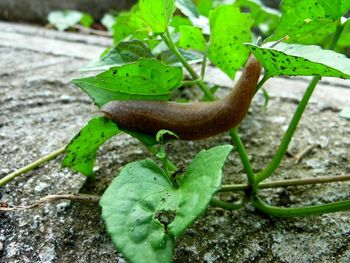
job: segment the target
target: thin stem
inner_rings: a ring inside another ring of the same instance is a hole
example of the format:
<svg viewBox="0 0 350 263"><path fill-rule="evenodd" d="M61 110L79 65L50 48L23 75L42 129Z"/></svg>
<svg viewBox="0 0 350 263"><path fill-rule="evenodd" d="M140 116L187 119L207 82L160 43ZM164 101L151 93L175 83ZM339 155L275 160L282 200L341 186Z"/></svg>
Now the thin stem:
<svg viewBox="0 0 350 263"><path fill-rule="evenodd" d="M293 207L289 208L273 206L269 205L258 197L253 201L254 208L255 207L262 212L271 216L278 217L297 217L306 216L319 215L327 213L331 213L338 212L350 209L350 200L340 201L327 204L311 206L299 207Z"/></svg>
<svg viewBox="0 0 350 263"><path fill-rule="evenodd" d="M249 186L251 186L253 191L253 194L255 194L257 190L257 185L254 173L247 153L244 146L238 133L237 128L234 128L230 130L230 134L233 142L236 147L241 160L245 171L247 175Z"/></svg>
<svg viewBox="0 0 350 263"><path fill-rule="evenodd" d="M215 100L215 98L208 87L204 82L204 81L198 79L201 78L200 77L187 61L178 49L177 47L172 40L172 39L168 30L166 30L165 34L161 34L161 37L167 46L177 57L189 73L194 80L198 80L198 84L201 89L205 94L206 96L212 100Z"/></svg>
<svg viewBox="0 0 350 263"><path fill-rule="evenodd" d="M271 76L265 75L264 75L262 79L261 79L257 85L256 90L256 92L258 92L262 86L263 86L270 77Z"/></svg>
<svg viewBox="0 0 350 263"><path fill-rule="evenodd" d="M199 79L198 75L187 61L180 52L172 40L168 29L165 33L161 35L163 40L171 51L175 54L190 74L193 79L198 81L198 85L209 99L213 101L216 100L214 96L210 91L208 87L203 80L198 80ZM238 134L237 129L232 129L230 132L233 138L233 142L236 146L238 151L245 170L247 174L249 182L252 188L254 194L256 189L256 184L254 178L254 174L247 154L243 144Z"/></svg>
<svg viewBox="0 0 350 263"><path fill-rule="evenodd" d="M308 185L321 184L339 182L346 181L350 181L350 175L343 175L339 176L332 176L318 177L314 178L312 177L308 178L296 179L283 180L270 182L262 182L258 184L258 188L260 189L275 188L284 187L297 186ZM220 192L239 191L244 191L249 189L249 185L247 184L235 184L231 185L222 185Z"/></svg>
<svg viewBox="0 0 350 263"><path fill-rule="evenodd" d="M257 174L257 181L260 182L273 174L274 172L279 166L288 148L290 142L293 136L302 116L312 94L317 84L321 77L318 76L313 78L313 79L306 90L304 95L297 108L287 130L275 155L272 160L269 164L264 170Z"/></svg>
<svg viewBox="0 0 350 263"><path fill-rule="evenodd" d="M0 187L2 187L11 181L15 178L20 175L28 172L51 160L54 159L65 151L66 147L67 146L65 146L43 157L24 167L8 175L1 179L0 180Z"/></svg>
<svg viewBox="0 0 350 263"><path fill-rule="evenodd" d="M288 148L290 142L293 136L308 103L311 96L321 77L316 75L312 80L306 90L303 97L298 106L290 123L288 128L276 153L272 160L266 168L257 175L257 181L260 182L268 177L272 175L279 166ZM332 43L330 45L329 49L332 50L334 49L339 39L344 28L343 24L339 23L336 30Z"/></svg>
<svg viewBox="0 0 350 263"><path fill-rule="evenodd" d="M177 170L178 169L175 164L174 164L167 158L166 157L164 163L163 160L160 160L166 168L168 172L173 172ZM156 158L158 153L158 148L155 146L149 146L144 144L144 146L151 152Z"/></svg>
<svg viewBox="0 0 350 263"><path fill-rule="evenodd" d="M207 61L208 55L208 46L204 54L201 67L201 80L205 80L204 79L206 72Z"/></svg>
<svg viewBox="0 0 350 263"><path fill-rule="evenodd" d="M183 86L193 86L198 85L198 80L193 80L191 81L184 81L182 82Z"/></svg>
<svg viewBox="0 0 350 263"><path fill-rule="evenodd" d="M243 201L243 200L239 202L235 203L231 203L220 200L216 198L212 198L210 204L210 205L215 207L219 207L230 210L237 210L241 208L247 203Z"/></svg>

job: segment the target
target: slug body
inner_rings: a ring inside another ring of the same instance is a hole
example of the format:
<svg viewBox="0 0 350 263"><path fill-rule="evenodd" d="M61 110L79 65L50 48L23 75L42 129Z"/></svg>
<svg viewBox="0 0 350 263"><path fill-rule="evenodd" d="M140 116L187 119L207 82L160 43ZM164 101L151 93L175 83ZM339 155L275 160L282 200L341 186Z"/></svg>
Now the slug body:
<svg viewBox="0 0 350 263"><path fill-rule="evenodd" d="M262 68L259 62L251 55L239 80L227 96L223 99L212 102L204 102L182 103L159 101L132 100L128 101L112 101L103 106L101 110L107 118L112 119L122 127L132 130L136 130L147 134L154 135L161 129L169 130L178 135L181 140L194 140L203 139L229 130L239 124L246 114L249 108L251 101L254 96Z"/></svg>

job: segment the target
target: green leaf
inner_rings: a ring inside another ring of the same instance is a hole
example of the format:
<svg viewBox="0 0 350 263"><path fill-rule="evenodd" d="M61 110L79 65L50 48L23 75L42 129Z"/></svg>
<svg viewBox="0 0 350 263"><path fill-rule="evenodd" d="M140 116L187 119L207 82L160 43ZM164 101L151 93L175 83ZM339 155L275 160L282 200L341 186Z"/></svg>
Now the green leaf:
<svg viewBox="0 0 350 263"><path fill-rule="evenodd" d="M90 28L91 26L94 22L94 20L92 16L86 13L83 13L83 15L80 21L78 22L82 25L87 28Z"/></svg>
<svg viewBox="0 0 350 263"><path fill-rule="evenodd" d="M350 107L347 107L345 108L340 112L339 116L343 118L349 119L350 121Z"/></svg>
<svg viewBox="0 0 350 263"><path fill-rule="evenodd" d="M284 0L281 7L282 11L282 17L275 33L270 41L279 39L287 35L289 36L288 42L292 43L309 44L318 44L329 34L334 33L340 18L349 8L349 0Z"/></svg>
<svg viewBox="0 0 350 263"><path fill-rule="evenodd" d="M192 49L200 51L205 52L207 48L206 41L203 35L201 30L199 28L191 26L181 26L180 29L180 37L179 41L178 46L185 49Z"/></svg>
<svg viewBox="0 0 350 263"><path fill-rule="evenodd" d="M143 144L146 146L153 146L157 144L159 144L158 143L155 137L150 135L139 132L134 130L130 130L123 128L121 128L122 131L137 139Z"/></svg>
<svg viewBox="0 0 350 263"><path fill-rule="evenodd" d="M116 18L112 15L110 14L106 14L102 17L101 22L101 23L109 32L113 32L113 26L116 22Z"/></svg>
<svg viewBox="0 0 350 263"><path fill-rule="evenodd" d="M151 28L154 33L163 33L169 25L170 21L175 10L175 5L174 0L140 0L139 4L141 15Z"/></svg>
<svg viewBox="0 0 350 263"><path fill-rule="evenodd" d="M175 32L179 32L180 30L180 26L186 25L188 26L192 26L192 25L191 21L187 18L180 16L173 16L172 20L170 24L170 26L174 27L175 28Z"/></svg>
<svg viewBox="0 0 350 263"><path fill-rule="evenodd" d="M205 16L208 17L209 17L209 13L212 8L213 10L214 5L213 0L199 0L197 4L197 9L200 14Z"/></svg>
<svg viewBox="0 0 350 263"><path fill-rule="evenodd" d="M315 75L344 78L350 78L350 60L343 55L329 50L324 50L318 46L280 43L273 49L263 47L259 47L251 44L246 44L253 53L257 59L261 62L265 69L265 75L269 77L284 75L285 76L310 76ZM267 46L271 45L271 43L265 45Z"/></svg>
<svg viewBox="0 0 350 263"><path fill-rule="evenodd" d="M102 215L109 233L115 246L129 262L158 262L163 263L172 262L174 243L174 237L181 235L190 224L200 215L204 213L214 193L220 189L222 168L227 157L232 148L229 144L213 148L207 151L200 152L190 165L182 179L179 188L175 188L169 178L157 164L150 160L139 161L131 163L125 166L120 173L112 182L103 195L100 202L102 209Z"/></svg>
<svg viewBox="0 0 350 263"><path fill-rule="evenodd" d="M170 136L171 138L175 138L179 139L178 134L177 136L174 132L164 129L161 130L160 129L156 135L156 138L157 142L163 142L166 137Z"/></svg>
<svg viewBox="0 0 350 263"><path fill-rule="evenodd" d="M210 19L211 37L209 49L209 57L211 61L233 79L237 71L243 64L246 60L249 54L249 50L242 44L246 42L251 42L252 39L252 35L250 31L253 22L248 14L242 14L237 8L227 5L225 6L221 6L210 12Z"/></svg>
<svg viewBox="0 0 350 263"><path fill-rule="evenodd" d="M95 70L105 70L110 68L114 66L118 66L137 61L138 59L143 58L152 58L154 57L150 49L141 41L137 40L127 41L121 42L116 46L103 55L99 60L91 62L83 68L81 69L82 71Z"/></svg>
<svg viewBox="0 0 350 263"><path fill-rule="evenodd" d="M66 10L64 11L53 11L49 13L48 17L48 21L55 26L58 30L63 31L79 23L83 17L83 13L77 11L71 10Z"/></svg>
<svg viewBox="0 0 350 263"><path fill-rule="evenodd" d="M96 157L96 153L99 147L110 138L119 133L119 130L117 124L110 120L106 118L102 117L98 117L93 119L73 138L69 144L66 149L66 155L62 163L62 167L68 167L76 171L81 173L86 176L93 176L93 167Z"/></svg>
<svg viewBox="0 0 350 263"><path fill-rule="evenodd" d="M94 77L85 78L73 80L72 82L77 85L89 95L95 102L100 107L110 101L115 100L143 99L154 100L164 100L169 99L173 90L181 86L183 75L182 69L178 67L173 67L167 66L154 59L142 58L136 62L118 67L114 67Z"/></svg>
<svg viewBox="0 0 350 263"><path fill-rule="evenodd" d="M251 15L254 21L254 26L258 27L261 32L268 36L274 31L279 21L280 17L280 12L274 9L267 7L259 0L237 0L234 4L234 6L242 8L248 8Z"/></svg>
<svg viewBox="0 0 350 263"><path fill-rule="evenodd" d="M182 64L176 55L170 50L164 50L166 51L162 51L158 56L158 59L163 63L167 65L177 66L181 66ZM199 54L195 52L190 51L186 51L182 49L179 49L180 52L190 65L191 64L197 63L202 61L202 56Z"/></svg>
<svg viewBox="0 0 350 263"><path fill-rule="evenodd" d="M147 23L142 19L139 7L138 5L134 5L130 11L126 12L121 12L117 17L113 26L112 25L113 31L113 37L116 44L123 40L127 38L130 39L135 39L142 40L148 37L151 30Z"/></svg>

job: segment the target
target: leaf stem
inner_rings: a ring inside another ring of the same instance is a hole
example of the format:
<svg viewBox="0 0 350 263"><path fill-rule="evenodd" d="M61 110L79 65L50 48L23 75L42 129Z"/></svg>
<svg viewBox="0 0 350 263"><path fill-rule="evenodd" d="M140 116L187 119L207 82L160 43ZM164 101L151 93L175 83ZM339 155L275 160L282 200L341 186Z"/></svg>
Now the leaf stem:
<svg viewBox="0 0 350 263"><path fill-rule="evenodd" d="M65 151L66 147L66 146L63 147L47 155L20 169L0 179L0 187L2 187L11 181L15 178L20 175L28 172L51 160L54 159Z"/></svg>
<svg viewBox="0 0 350 263"><path fill-rule="evenodd" d="M203 58L201 66L201 80L205 80L204 79L206 73L206 69L208 56L208 47L207 47L205 52Z"/></svg>
<svg viewBox="0 0 350 263"><path fill-rule="evenodd" d="M302 99L299 104L290 123L286 132L283 137L282 141L272 160L269 164L264 170L257 174L257 182L260 182L273 174L274 172L279 166L288 148L290 142L293 136L302 116L312 94L318 82L322 78L319 76L315 76L307 88Z"/></svg>
<svg viewBox="0 0 350 263"><path fill-rule="evenodd" d="M331 176L317 177L313 177L298 179L281 180L277 181L267 182L262 182L258 184L258 188L260 189L275 188L284 187L297 186L308 185L321 184L339 182L346 181L350 181L350 175L341 175L339 176ZM233 184L231 185L222 185L220 192L239 191L244 191L249 189L249 184Z"/></svg>
<svg viewBox="0 0 350 263"><path fill-rule="evenodd" d="M340 201L327 204L311 206L299 207L292 207L290 208L273 206L269 205L258 197L253 201L254 208L255 207L262 212L271 216L278 217L297 217L306 216L319 215L327 213L331 213L338 212L350 209L350 200Z"/></svg>
<svg viewBox="0 0 350 263"><path fill-rule="evenodd" d="M242 200L242 201L235 203L226 202L213 197L211 200L210 204L211 206L223 208L229 210L237 210L243 207L246 203L246 202Z"/></svg>
<svg viewBox="0 0 350 263"><path fill-rule="evenodd" d="M307 88L302 99L299 104L296 110L287 130L275 155L272 160L264 170L257 174L257 182L260 182L268 177L272 175L279 166L288 148L290 142L293 136L308 103L310 98L314 91L318 83L321 78L320 76L315 76L310 83ZM329 50L334 50L344 28L344 26L339 22L331 44L330 44ZM265 76L263 80L267 77Z"/></svg>
<svg viewBox="0 0 350 263"><path fill-rule="evenodd" d="M247 153L239 135L238 132L237 128L234 128L230 130L230 135L234 144L236 147L241 160L245 171L247 175L249 185L252 189L252 193L254 196L257 192L257 184L255 176Z"/></svg>
<svg viewBox="0 0 350 263"><path fill-rule="evenodd" d="M168 28L165 33L161 35L163 40L171 51L175 54L190 74L193 79L198 81L199 86L208 98L212 101L216 100L214 96L210 91L208 87L202 79L198 80L199 79L198 75L187 61L180 52L172 40ZM253 193L257 192L256 191L256 184L253 171L246 151L238 133L236 128L230 130L230 133L234 144L235 144L245 170L247 174L249 183L252 187Z"/></svg>
<svg viewBox="0 0 350 263"><path fill-rule="evenodd" d="M189 73L193 79L194 80L198 80L198 84L201 89L205 94L206 96L212 100L215 100L215 98L206 84L201 80L199 80L200 78L198 74L196 72L187 61L178 49L174 42L173 42L170 34L168 28L161 36L162 39L170 50L174 53Z"/></svg>

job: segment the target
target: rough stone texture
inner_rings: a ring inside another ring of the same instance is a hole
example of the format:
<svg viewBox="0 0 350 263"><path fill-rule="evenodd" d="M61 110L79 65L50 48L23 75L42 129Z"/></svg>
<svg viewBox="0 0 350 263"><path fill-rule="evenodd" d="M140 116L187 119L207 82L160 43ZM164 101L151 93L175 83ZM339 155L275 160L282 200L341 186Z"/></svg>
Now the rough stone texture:
<svg viewBox="0 0 350 263"><path fill-rule="evenodd" d="M68 9L86 12L97 18L101 18L106 13L111 10L120 10L128 8L136 1L134 0L59 0L61 1L53 0L0 0L0 19L3 19L13 21L25 21L32 22L47 23L47 16L51 10L64 10Z"/></svg>
<svg viewBox="0 0 350 263"><path fill-rule="evenodd" d="M0 177L66 144L96 111L89 98L79 90L68 82L80 74L76 70L104 49L105 39L67 34L57 34L43 29L39 35L31 28L0 24L0 39L6 33L7 42L0 40ZM287 219L270 218L255 211L250 205L241 210L232 212L211 207L177 242L174 262L350 262L350 211L316 217ZM30 210L14 212L0 212L0 262L66 262L70 263L97 262L126 262L114 249L100 219L100 208L96 205L61 201ZM337 116L340 109L350 103L350 93L348 81L325 81L318 88L307 110L289 150L291 155L299 152L312 143L320 143L323 147L315 149L296 166L292 157L286 157L273 179L344 174L350 174L350 123ZM0 190L0 202L6 202L10 205L25 205L49 194L76 193L101 194L120 168L130 161L144 158L148 155L135 140L125 135L114 138L100 150L95 169L97 177L95 181L88 181L82 176L60 168L61 157L25 175L19 177ZM307 83L304 79L285 79L275 78L266 85L272 99L265 113L262 109L262 96L258 95L240 129L241 134L256 170L262 169L272 156ZM283 206L316 204L350 198L350 183L334 183L329 185L295 187L262 191L261 196L270 203ZM175 142L169 151L177 165L185 165L200 149L231 142L226 134L198 142ZM225 183L238 183L244 181L243 169L237 156L234 152L225 166ZM232 86L219 72L209 69L208 76L210 82ZM236 200L240 194L221 194L224 200ZM36 46L30 43L43 44L44 36L49 38L47 47ZM24 34L32 41L24 45L20 42Z"/></svg>

